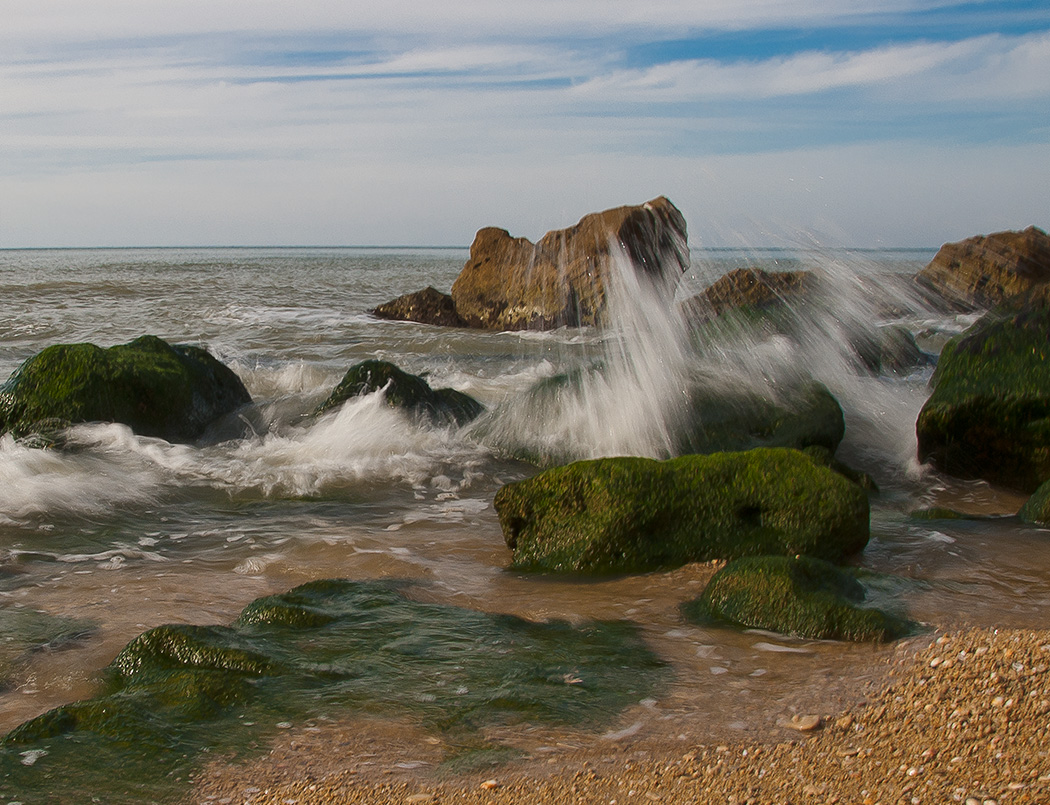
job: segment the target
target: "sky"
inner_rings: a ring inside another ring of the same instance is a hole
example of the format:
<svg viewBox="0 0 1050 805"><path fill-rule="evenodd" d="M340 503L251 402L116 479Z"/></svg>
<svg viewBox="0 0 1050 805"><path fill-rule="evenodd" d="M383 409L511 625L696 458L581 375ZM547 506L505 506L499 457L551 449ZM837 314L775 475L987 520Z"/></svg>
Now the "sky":
<svg viewBox="0 0 1050 805"><path fill-rule="evenodd" d="M1045 0L959 3L900 0L388 0L183 0L0 0L0 248L215 245L469 245L477 229L495 225L534 240L591 212L667 195L685 214L692 247L932 247L967 236L1034 225L1050 230L1050 6Z"/></svg>

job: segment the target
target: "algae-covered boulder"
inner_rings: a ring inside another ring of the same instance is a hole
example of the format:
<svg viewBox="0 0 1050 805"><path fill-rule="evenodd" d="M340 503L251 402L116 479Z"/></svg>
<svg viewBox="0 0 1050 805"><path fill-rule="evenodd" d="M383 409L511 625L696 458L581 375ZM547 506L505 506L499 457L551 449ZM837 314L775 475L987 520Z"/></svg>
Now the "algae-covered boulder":
<svg viewBox="0 0 1050 805"><path fill-rule="evenodd" d="M699 599L682 606L685 616L698 622L720 621L740 627L762 629L806 638L880 642L896 639L909 631L910 623L883 611L858 606L865 598L865 590L852 573L822 560L809 557L756 556L734 559L715 574Z"/></svg>
<svg viewBox="0 0 1050 805"><path fill-rule="evenodd" d="M822 447L834 453L844 436L845 426L842 409L835 397L821 384L814 382L783 390L781 401L775 402L744 389L719 390L712 387L697 387L692 390L689 403L690 425L678 447L677 453L704 453L747 450L756 447L787 447L801 450L810 447Z"/></svg>
<svg viewBox="0 0 1050 805"><path fill-rule="evenodd" d="M199 439L209 424L250 401L250 395L236 374L203 349L189 345L171 345L156 336L143 336L127 344L104 348L86 343L51 346L25 362L0 389L0 431L23 435L85 422L115 422L127 425L139 435L157 437L178 443Z"/></svg>
<svg viewBox="0 0 1050 805"><path fill-rule="evenodd" d="M986 315L964 333L944 346L933 380L934 391L920 412L916 426L919 459L930 462L949 475L971 479L979 478L1031 492L1050 477L1050 331L1050 306L1033 305L1020 309L1002 309Z"/></svg>
<svg viewBox="0 0 1050 805"><path fill-rule="evenodd" d="M763 554L810 555L837 561L864 548L869 537L868 500L862 488L798 451L780 448L761 448L745 452L683 456L663 462L633 456L576 462L500 488L494 502L506 542L514 552L513 567L524 570L587 573L637 572L677 566L690 562Z"/></svg>
<svg viewBox="0 0 1050 805"><path fill-rule="evenodd" d="M280 729L317 719L337 719L357 714L414 721L426 729L476 741L473 731L514 722L591 727L607 724L624 708L652 695L666 679L666 667L646 646L634 625L625 622L535 623L510 616L412 600L398 583L322 580L252 602L232 626L165 626L150 630L129 644L106 670L106 686L93 698L60 707L22 725L0 741L0 789L27 802L88 802L125 803L187 801L189 782L201 763L219 757L230 760L269 743Z"/></svg>
<svg viewBox="0 0 1050 805"><path fill-rule="evenodd" d="M454 423L461 426L473 420L483 412L484 407L470 396L450 388L432 389L422 377L405 372L389 362L374 360L368 360L352 366L332 393L318 408L316 413L322 413L339 406L349 399L382 390L387 404L402 409L440 424Z"/></svg>
<svg viewBox="0 0 1050 805"><path fill-rule="evenodd" d="M1040 485L1033 495L1026 502L1019 512L1020 519L1025 523L1041 525L1050 525L1050 480Z"/></svg>

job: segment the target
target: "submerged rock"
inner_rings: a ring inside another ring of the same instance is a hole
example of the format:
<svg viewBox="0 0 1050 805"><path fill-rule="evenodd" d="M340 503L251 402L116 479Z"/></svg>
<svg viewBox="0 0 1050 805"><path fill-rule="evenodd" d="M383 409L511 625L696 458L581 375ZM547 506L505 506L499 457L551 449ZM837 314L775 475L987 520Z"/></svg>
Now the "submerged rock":
<svg viewBox="0 0 1050 805"><path fill-rule="evenodd" d="M992 307L1005 301L1024 297L1035 287L1050 282L1050 236L1033 226L1021 231L1004 231L985 236L977 236L958 242L944 244L931 262L914 278L920 286L937 292L951 303L968 307Z"/></svg>
<svg viewBox="0 0 1050 805"><path fill-rule="evenodd" d="M947 474L968 479L981 479L1031 492L1050 476L1050 306L1039 304L1019 309L1005 309L989 313L943 348L932 382L934 390L919 414L916 426L919 460L929 461Z"/></svg>
<svg viewBox="0 0 1050 805"><path fill-rule="evenodd" d="M139 435L157 437L174 442L187 442L200 438L209 424L252 400L238 376L202 348L189 345L171 345L156 336L143 336L129 343L104 349L89 343L51 346L25 362L0 389L0 432L10 431L17 435L56 430L71 424L87 422L115 422L125 424Z"/></svg>
<svg viewBox="0 0 1050 805"><path fill-rule="evenodd" d="M457 312L452 296L429 286L424 290L403 295L389 302L375 308L370 312L379 318L453 327L467 326Z"/></svg>
<svg viewBox="0 0 1050 805"><path fill-rule="evenodd" d="M673 567L690 562L763 554L810 555L835 561L863 549L869 537L868 500L864 490L798 451L778 448L761 448L745 452L682 456L665 462L633 457L598 459L551 469L525 481L504 485L493 500L507 545L514 551L513 566L521 570L586 573L626 573Z"/></svg>
<svg viewBox="0 0 1050 805"><path fill-rule="evenodd" d="M624 708L652 694L666 677L664 667L628 622L534 623L510 616L411 600L396 583L323 580L252 602L232 626L169 625L152 629L131 642L106 670L106 687L93 699L62 706L24 724L0 741L0 784L32 801L113 802L182 801L196 766L209 758L242 756L254 745L265 745L282 725L362 713L389 719L410 718L428 729L465 735L489 725L521 722L566 726L606 724ZM21 761L30 752L47 760L31 769Z"/></svg>
<svg viewBox="0 0 1050 805"><path fill-rule="evenodd" d="M809 557L755 556L733 560L715 574L699 599L683 606L684 615L695 621L720 621L740 627L763 629L804 638L883 642L896 639L908 633L912 627L908 622L882 611L858 606L865 598L864 588L852 573L821 560Z"/></svg>
<svg viewBox="0 0 1050 805"><path fill-rule="evenodd" d="M387 404L408 411L414 415L424 417L435 423L463 425L478 417L485 407L468 395L450 388L432 389L422 377L405 372L389 362L370 360L355 365L349 369L340 383L314 413L320 414L341 405L349 399L382 390Z"/></svg>
<svg viewBox="0 0 1050 805"><path fill-rule="evenodd" d="M622 250L641 278L667 286L669 297L673 283L689 265L685 219L668 199L661 197L642 205L621 207L586 216L571 228L549 232L536 244L524 238L513 238L506 230L489 227L477 232L468 261L451 289L457 312L469 326L485 329L518 330L602 324L605 316L613 250Z"/></svg>

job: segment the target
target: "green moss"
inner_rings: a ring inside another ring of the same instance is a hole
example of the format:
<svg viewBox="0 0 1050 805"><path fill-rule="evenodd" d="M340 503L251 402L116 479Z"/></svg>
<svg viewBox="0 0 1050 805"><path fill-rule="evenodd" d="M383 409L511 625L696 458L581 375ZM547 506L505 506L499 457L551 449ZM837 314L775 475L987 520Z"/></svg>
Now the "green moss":
<svg viewBox="0 0 1050 805"><path fill-rule="evenodd" d="M624 707L649 695L666 679L666 669L641 641L636 628L627 623L533 623L513 617L409 600L397 583L325 580L253 602L230 627L166 626L148 631L128 645L105 671L102 688L95 698L58 708L17 728L0 743L0 791L16 791L27 801L76 801L135 802L184 798L187 777L207 754L235 757L266 743L280 723L353 713L408 719L455 738L480 759L487 753L475 730L486 725L517 722L596 726L610 721ZM47 752L31 767L20 762L26 753Z"/></svg>
<svg viewBox="0 0 1050 805"><path fill-rule="evenodd" d="M979 478L1033 492L1042 482L1050 478L1050 359L1050 309L1038 305L1019 310L1001 310L990 313L944 347L933 380L934 390L919 416L916 424L919 459L931 461L944 471L962 478Z"/></svg>
<svg viewBox="0 0 1050 805"><path fill-rule="evenodd" d="M837 561L864 548L868 538L868 500L861 488L795 450L763 448L741 453L684 456L664 462L631 457L585 461L549 470L527 480L502 487L494 501L506 542L514 552L514 568L550 572L605 573L638 572L681 565L688 562L766 554L812 555Z"/></svg>
<svg viewBox="0 0 1050 805"><path fill-rule="evenodd" d="M865 598L864 588L851 573L824 561L808 557L759 556L736 559L715 574L699 599L683 606L683 613L691 620L702 622L718 621L746 628L758 628L806 638L880 642L899 638L910 631L911 624L883 611L857 606Z"/></svg>
<svg viewBox="0 0 1050 805"><path fill-rule="evenodd" d="M470 396L450 388L433 390L422 377L409 374L387 361L369 360L355 365L349 369L342 380L329 396L317 409L315 413L320 414L340 406L349 399L382 390L387 404L393 407L401 408L440 424L455 424L461 426L478 417L485 408Z"/></svg>
<svg viewBox="0 0 1050 805"><path fill-rule="evenodd" d="M1040 485L1036 491L1023 506L1019 512L1020 519L1025 523L1041 525L1050 525L1050 480Z"/></svg>
<svg viewBox="0 0 1050 805"><path fill-rule="evenodd" d="M154 336L143 336L128 344L103 349L91 344L56 345L48 348L24 363L0 389L0 432L10 431L19 436L37 432L49 433L69 424L100 421L125 423L140 435L160 437L172 441L191 441L199 437L210 422L250 401L250 396L236 375L201 348L185 345L173 346Z"/></svg>

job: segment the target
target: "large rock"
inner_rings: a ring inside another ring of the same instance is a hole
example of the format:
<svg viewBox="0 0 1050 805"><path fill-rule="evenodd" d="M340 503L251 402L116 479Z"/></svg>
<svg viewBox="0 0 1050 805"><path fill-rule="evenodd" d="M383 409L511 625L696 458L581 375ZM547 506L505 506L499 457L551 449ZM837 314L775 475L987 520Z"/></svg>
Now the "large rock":
<svg viewBox="0 0 1050 805"><path fill-rule="evenodd" d="M818 277L810 271L771 272L756 268L739 268L728 272L703 291L685 302L688 311L696 316L721 315L729 311L745 309L763 309L776 305L806 300L814 294L818 285Z"/></svg>
<svg viewBox="0 0 1050 805"><path fill-rule="evenodd" d="M978 478L1031 492L1050 476L1050 307L1040 304L1019 309L1002 309L986 315L963 334L946 344L931 382L936 387L920 413L916 425L919 459L931 462L950 475L971 479Z"/></svg>
<svg viewBox="0 0 1050 805"><path fill-rule="evenodd" d="M756 628L805 638L881 642L895 639L909 632L912 624L880 610L860 607L865 598L865 590L850 571L838 568L827 562L809 557L760 556L735 559L715 574L699 599L683 606L683 613L693 621L720 621L743 628Z"/></svg>
<svg viewBox="0 0 1050 805"><path fill-rule="evenodd" d="M379 318L390 320L405 321L444 326L461 327L466 325L458 314L452 297L429 286L422 291L406 294L373 309L371 313Z"/></svg>
<svg viewBox="0 0 1050 805"><path fill-rule="evenodd" d="M682 456L665 462L635 457L608 458L574 463L501 488L493 500L507 545L514 551L513 567L525 570L586 573L639 572L682 565L689 562L768 554L809 555L836 561L863 548L869 540L868 500L863 489L797 451L779 448L761 448L745 452Z"/></svg>
<svg viewBox="0 0 1050 805"><path fill-rule="evenodd" d="M458 315L470 326L483 329L520 330L601 324L606 309L611 255L612 250L623 250L638 274L669 287L689 265L685 219L668 199L661 197L642 205L621 207L586 216L571 228L549 232L536 245L524 238L513 238L505 229L485 228L477 232L468 260L451 290Z"/></svg>
<svg viewBox="0 0 1050 805"><path fill-rule="evenodd" d="M237 375L202 348L189 345L172 345L154 336L143 336L130 343L104 349L88 343L50 346L24 363L0 389L0 433L9 431L18 435L55 430L71 424L96 421L124 423L139 435L157 437L176 442L190 442L200 437L209 424L252 400Z"/></svg>
<svg viewBox="0 0 1050 805"><path fill-rule="evenodd" d="M374 360L368 360L352 366L339 384L317 410L318 414L340 406L349 399L382 390L387 404L438 424L449 424L464 425L483 413L484 407L470 396L450 388L432 389L422 377L405 372L389 362Z"/></svg>
<svg viewBox="0 0 1050 805"><path fill-rule="evenodd" d="M1050 236L1034 226L1021 231L1005 231L943 245L929 265L915 277L921 286L938 292L950 302L968 307L991 307L1010 299L1021 298L1035 287L1050 282Z"/></svg>

